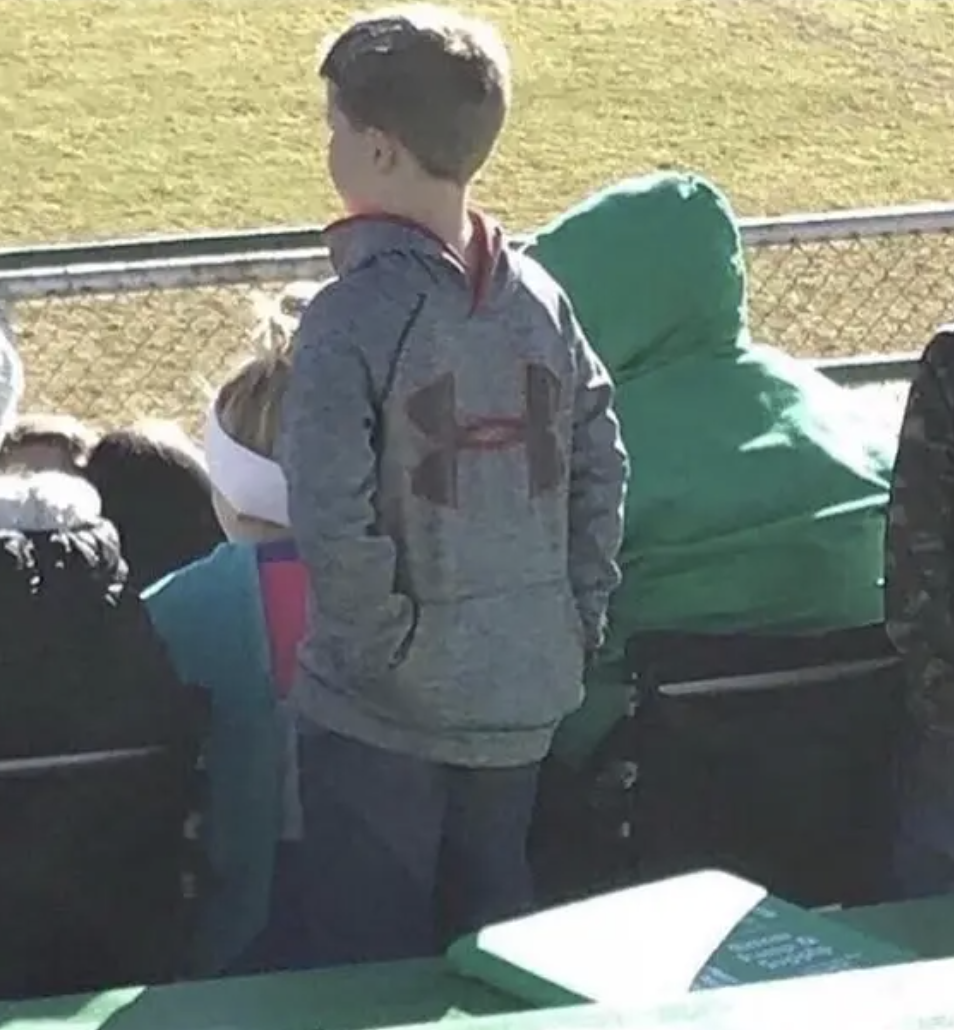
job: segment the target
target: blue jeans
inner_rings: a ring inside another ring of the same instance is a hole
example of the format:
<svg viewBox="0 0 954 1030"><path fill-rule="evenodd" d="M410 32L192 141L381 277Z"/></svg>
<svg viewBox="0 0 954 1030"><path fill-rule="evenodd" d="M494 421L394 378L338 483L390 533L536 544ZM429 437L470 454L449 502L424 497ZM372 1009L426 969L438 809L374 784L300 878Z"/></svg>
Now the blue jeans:
<svg viewBox="0 0 954 1030"><path fill-rule="evenodd" d="M903 810L894 844L893 865L895 895L898 900L911 900L949 893L954 889L954 820L947 806L922 806Z"/></svg>
<svg viewBox="0 0 954 1030"><path fill-rule="evenodd" d="M308 729L300 739L299 767L305 834L302 843L288 846L279 869L269 951L296 957L295 967L395 960L439 954L456 936L525 912L532 903L532 884L525 848L536 795L538 765L483 769L442 765L373 747L323 730ZM276 934L286 942L276 948Z"/></svg>

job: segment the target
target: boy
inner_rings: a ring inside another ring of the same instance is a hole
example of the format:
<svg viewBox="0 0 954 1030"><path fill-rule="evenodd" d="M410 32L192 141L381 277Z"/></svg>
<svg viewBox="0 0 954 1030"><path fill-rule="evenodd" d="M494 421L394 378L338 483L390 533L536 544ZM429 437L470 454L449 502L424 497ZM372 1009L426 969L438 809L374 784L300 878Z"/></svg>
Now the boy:
<svg viewBox="0 0 954 1030"><path fill-rule="evenodd" d="M388 960L434 953L453 935L517 913L531 902L525 847L539 767L559 720L580 703L584 658L602 644L608 596L615 587L627 463L613 411L611 380L583 337L564 294L540 267L508 245L499 227L468 209L468 186L489 156L506 117L510 91L507 51L491 27L443 8L417 4L360 19L330 43L318 70L327 88L330 173L351 217L329 227L326 236L338 278L304 312L283 414L281 459L288 481L291 525L313 585L313 611L292 699L301 718L301 784L305 824L303 913L315 965Z"/></svg>
<svg viewBox="0 0 954 1030"><path fill-rule="evenodd" d="M912 733L902 772L903 791L901 827L896 856L900 892L908 896L946 893L954 889L954 326L943 326L925 349L912 382L900 436L888 510L886 550L885 603L888 632L905 662Z"/></svg>

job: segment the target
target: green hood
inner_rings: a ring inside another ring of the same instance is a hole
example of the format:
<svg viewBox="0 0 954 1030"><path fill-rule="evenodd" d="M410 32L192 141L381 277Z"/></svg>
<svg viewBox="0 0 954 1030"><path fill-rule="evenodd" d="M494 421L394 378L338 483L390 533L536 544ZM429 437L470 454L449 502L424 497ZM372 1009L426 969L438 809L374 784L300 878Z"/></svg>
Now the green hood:
<svg viewBox="0 0 954 1030"><path fill-rule="evenodd" d="M744 259L738 226L726 199L713 185L696 175L665 173L624 181L575 207L537 234L529 250L564 286L591 341L617 383L617 409L632 468L622 555L623 582L612 603L610 640L596 679L613 678L626 640L639 630L666 629L701 632L811 633L881 622L883 513L896 440L887 420L876 422L854 397L806 364L771 348L753 345L749 339ZM591 703L568 727L585 722Z"/></svg>
<svg viewBox="0 0 954 1030"><path fill-rule="evenodd" d="M720 351L729 352L747 341L746 282L740 235L728 203L715 187L697 176L661 174L631 180L599 193L563 215L538 235L530 252L559 280L569 294L583 326L618 384L662 366Z"/></svg>

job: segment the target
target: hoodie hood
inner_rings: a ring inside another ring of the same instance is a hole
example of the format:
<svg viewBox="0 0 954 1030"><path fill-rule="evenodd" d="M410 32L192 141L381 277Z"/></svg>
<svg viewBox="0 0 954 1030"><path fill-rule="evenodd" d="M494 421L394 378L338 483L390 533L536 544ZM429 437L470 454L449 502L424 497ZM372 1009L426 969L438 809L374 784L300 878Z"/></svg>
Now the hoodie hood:
<svg viewBox="0 0 954 1030"><path fill-rule="evenodd" d="M429 228L410 219L386 213L370 213L351 216L332 223L326 227L323 234L334 271L339 277L357 270L385 254L401 253L426 262L435 261L453 269L472 292L472 312L490 302L500 291L513 283L504 234L499 224L477 212L470 212L474 257L469 267L466 259Z"/></svg>
<svg viewBox="0 0 954 1030"><path fill-rule="evenodd" d="M742 244L737 222L726 198L712 183L694 174L660 173L624 181L598 193L566 212L536 234L528 250L564 287L589 338L618 384L645 371L689 358L736 350L748 343L746 280Z"/></svg>

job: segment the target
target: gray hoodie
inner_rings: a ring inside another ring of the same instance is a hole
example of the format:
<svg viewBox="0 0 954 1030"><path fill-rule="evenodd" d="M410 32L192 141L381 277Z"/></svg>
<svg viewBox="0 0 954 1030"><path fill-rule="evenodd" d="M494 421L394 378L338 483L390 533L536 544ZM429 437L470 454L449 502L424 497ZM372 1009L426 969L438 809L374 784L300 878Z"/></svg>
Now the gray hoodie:
<svg viewBox="0 0 954 1030"><path fill-rule="evenodd" d="M327 238L338 279L316 296L302 318L290 385L284 401L280 459L287 478L292 529L312 582L312 605L292 702L302 716L335 733L432 761L467 766L508 766L534 762L544 757L558 721L581 703L584 656L601 644L609 595L616 586L627 463L612 405L612 381L582 335L565 295L540 265L511 247L494 224L473 216L483 260L471 276L444 243L416 224L385 216L361 216L329 226Z"/></svg>

